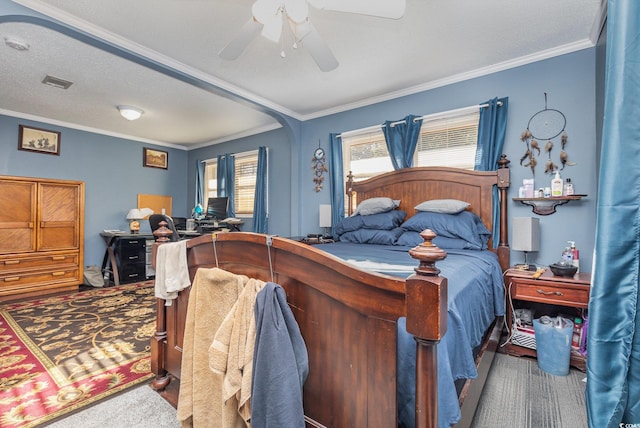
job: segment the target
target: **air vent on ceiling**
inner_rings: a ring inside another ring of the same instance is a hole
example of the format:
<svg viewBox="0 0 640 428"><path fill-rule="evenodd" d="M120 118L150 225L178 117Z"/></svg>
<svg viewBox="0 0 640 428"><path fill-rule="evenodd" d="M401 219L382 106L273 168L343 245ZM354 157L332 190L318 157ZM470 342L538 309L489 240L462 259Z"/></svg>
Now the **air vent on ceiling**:
<svg viewBox="0 0 640 428"><path fill-rule="evenodd" d="M62 89L67 89L74 83L69 81L52 76L48 75L43 79L42 83L55 87Z"/></svg>

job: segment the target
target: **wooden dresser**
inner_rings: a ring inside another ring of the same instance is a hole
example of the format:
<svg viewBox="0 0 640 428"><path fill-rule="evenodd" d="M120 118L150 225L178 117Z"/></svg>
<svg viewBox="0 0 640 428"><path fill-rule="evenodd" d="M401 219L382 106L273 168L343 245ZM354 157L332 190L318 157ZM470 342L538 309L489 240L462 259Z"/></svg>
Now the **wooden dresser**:
<svg viewBox="0 0 640 428"><path fill-rule="evenodd" d="M37 296L62 291L75 290L83 280L84 220L84 182L75 181L22 177L0 176L0 301Z"/></svg>

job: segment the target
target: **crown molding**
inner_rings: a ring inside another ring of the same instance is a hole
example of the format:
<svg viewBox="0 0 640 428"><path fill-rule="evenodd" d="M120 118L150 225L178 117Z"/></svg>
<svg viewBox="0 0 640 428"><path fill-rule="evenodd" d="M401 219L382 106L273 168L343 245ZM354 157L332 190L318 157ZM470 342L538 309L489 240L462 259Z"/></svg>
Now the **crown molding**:
<svg viewBox="0 0 640 428"><path fill-rule="evenodd" d="M7 116L58 126L102 135L144 143L151 144L182 150L188 150L188 148L184 146L148 139L138 137L124 134L117 133L100 129L73 123L38 116L4 109L0 109L0 114Z"/></svg>

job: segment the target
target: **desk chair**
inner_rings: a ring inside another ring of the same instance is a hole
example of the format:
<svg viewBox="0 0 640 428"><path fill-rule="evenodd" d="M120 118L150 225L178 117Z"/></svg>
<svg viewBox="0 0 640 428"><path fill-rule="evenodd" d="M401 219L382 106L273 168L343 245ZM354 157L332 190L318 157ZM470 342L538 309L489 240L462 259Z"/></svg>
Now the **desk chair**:
<svg viewBox="0 0 640 428"><path fill-rule="evenodd" d="M158 238L154 232L160 228L160 223L164 221L167 223L167 228L172 232L170 236L168 236L170 242L174 242L180 240L180 237L177 231L173 221L171 217L163 214L152 214L149 218L149 223L153 234L157 242Z"/></svg>

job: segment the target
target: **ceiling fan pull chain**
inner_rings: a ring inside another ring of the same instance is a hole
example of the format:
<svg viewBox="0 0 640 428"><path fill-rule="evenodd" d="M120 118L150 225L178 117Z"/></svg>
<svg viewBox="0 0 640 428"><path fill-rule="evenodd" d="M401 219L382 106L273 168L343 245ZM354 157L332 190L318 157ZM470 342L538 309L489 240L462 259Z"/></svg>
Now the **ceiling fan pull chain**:
<svg viewBox="0 0 640 428"><path fill-rule="evenodd" d="M286 29L285 24L288 19L288 17L286 13L286 9L285 8L282 12L282 29L281 33L282 35L280 39L281 48L281 52L280 54L281 58L285 58L286 54L284 48L284 40L286 36Z"/></svg>

